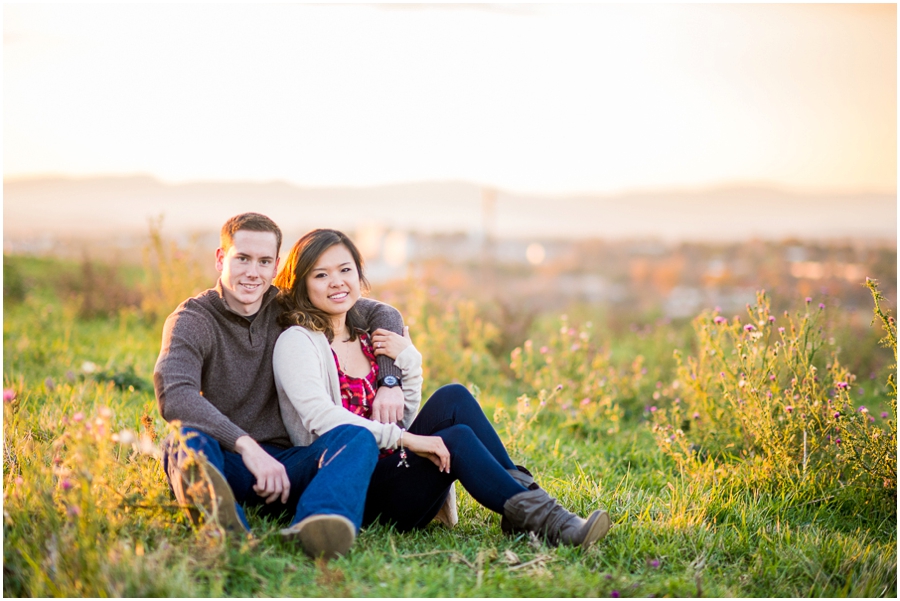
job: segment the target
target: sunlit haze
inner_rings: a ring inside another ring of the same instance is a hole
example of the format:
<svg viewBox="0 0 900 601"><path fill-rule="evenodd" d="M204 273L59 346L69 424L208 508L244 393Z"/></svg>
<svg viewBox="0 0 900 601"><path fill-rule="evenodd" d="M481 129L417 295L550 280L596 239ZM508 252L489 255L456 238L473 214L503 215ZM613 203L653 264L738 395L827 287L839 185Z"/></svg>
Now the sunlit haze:
<svg viewBox="0 0 900 601"><path fill-rule="evenodd" d="M526 193L608 192L762 182L798 190L895 193L897 176L896 5L447 5L101 5L4 5L4 179L52 175L149 174L167 181L282 181L305 186L357 186L413 181L460 180Z"/></svg>

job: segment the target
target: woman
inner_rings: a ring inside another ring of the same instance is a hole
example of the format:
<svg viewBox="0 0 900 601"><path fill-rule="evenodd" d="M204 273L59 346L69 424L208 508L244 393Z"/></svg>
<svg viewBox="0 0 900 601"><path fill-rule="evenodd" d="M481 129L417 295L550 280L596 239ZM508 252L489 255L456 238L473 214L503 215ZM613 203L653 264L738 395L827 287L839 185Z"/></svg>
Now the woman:
<svg viewBox="0 0 900 601"><path fill-rule="evenodd" d="M567 511L538 486L525 468L517 469L476 400L462 385L448 385L437 390L416 417L421 397L422 377L421 356L410 341L407 328L402 336L380 329L370 335L363 331L353 307L367 286L358 249L342 232L320 228L305 235L294 245L276 281L285 310L280 319L285 328L274 349L274 371L282 415L294 445L306 445L334 427L348 423L368 428L383 451L370 480L363 525L377 521L392 524L402 531L425 527L437 514L457 478L477 502L502 516L503 531L531 531L544 536L550 543L588 547L607 533L610 521L606 512L598 509L586 520ZM379 423L370 419L377 375L376 355L388 355L403 372L404 415L400 425Z"/></svg>

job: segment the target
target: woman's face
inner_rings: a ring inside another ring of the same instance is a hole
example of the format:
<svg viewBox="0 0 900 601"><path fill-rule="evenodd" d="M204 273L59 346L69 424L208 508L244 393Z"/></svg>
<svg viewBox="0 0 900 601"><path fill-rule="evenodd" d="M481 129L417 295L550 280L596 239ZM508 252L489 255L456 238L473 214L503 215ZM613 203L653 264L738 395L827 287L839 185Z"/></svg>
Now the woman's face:
<svg viewBox="0 0 900 601"><path fill-rule="evenodd" d="M306 284L310 302L313 306L329 315L336 315L345 314L355 303L360 297L360 279L356 264L349 250L342 244L336 244L324 252L316 262L306 279Z"/></svg>

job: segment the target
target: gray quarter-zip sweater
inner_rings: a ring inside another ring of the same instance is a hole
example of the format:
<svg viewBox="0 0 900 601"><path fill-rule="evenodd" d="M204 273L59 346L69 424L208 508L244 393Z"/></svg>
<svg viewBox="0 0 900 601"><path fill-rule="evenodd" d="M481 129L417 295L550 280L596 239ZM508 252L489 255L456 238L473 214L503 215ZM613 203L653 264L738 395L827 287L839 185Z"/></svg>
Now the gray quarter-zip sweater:
<svg viewBox="0 0 900 601"><path fill-rule="evenodd" d="M281 417L273 370L273 349L282 329L276 321L282 309L276 300L277 288L273 286L265 293L260 310L252 319L233 312L225 303L220 280L215 287L185 301L167 318L163 330L161 351L154 370L154 385L161 415L167 421L179 420L183 427L195 428L215 438L227 450L232 451L239 436L248 435L259 443L287 447L292 444ZM360 299L356 306L371 330L382 328L402 333L402 319L398 311L391 306L368 299ZM402 374L389 358L378 356L381 374Z"/></svg>

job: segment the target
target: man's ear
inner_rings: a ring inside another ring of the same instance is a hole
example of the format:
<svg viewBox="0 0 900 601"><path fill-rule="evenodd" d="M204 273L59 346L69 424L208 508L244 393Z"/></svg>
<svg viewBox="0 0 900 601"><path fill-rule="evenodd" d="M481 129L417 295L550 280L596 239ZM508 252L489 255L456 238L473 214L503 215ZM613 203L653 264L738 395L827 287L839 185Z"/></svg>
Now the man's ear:
<svg viewBox="0 0 900 601"><path fill-rule="evenodd" d="M277 256L275 260L275 266L274 273L277 275L280 264L280 256Z"/></svg>
<svg viewBox="0 0 900 601"><path fill-rule="evenodd" d="M215 263L217 271L221 273L224 267L225 252L222 248L218 248L215 253L216 261Z"/></svg>

